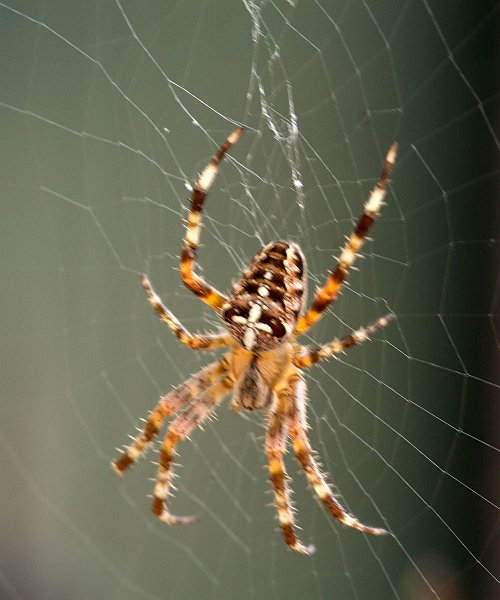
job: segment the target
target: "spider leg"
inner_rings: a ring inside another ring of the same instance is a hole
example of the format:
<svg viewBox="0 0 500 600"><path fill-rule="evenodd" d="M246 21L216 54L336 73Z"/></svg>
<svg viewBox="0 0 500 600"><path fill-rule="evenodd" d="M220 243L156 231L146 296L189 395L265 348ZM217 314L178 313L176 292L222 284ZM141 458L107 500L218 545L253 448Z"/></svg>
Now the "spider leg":
<svg viewBox="0 0 500 600"><path fill-rule="evenodd" d="M232 133L220 147L203 171L196 182L192 193L190 210L188 214L187 230L184 240L180 263L181 274L184 284L197 296L216 310L219 311L224 303L227 302L227 297L206 283L204 279L195 273L194 269L199 241L201 213L205 198L218 172L220 162L228 150L236 143L243 132L243 128L239 127Z"/></svg>
<svg viewBox="0 0 500 600"><path fill-rule="evenodd" d="M283 458L286 448L286 441L288 433L285 401L278 395L269 413L269 419L266 437L266 448L270 477L273 488L280 526L285 541L291 549L304 554L312 554L315 550L314 546L306 546L301 543L296 534L290 491L287 483L288 477L285 467Z"/></svg>
<svg viewBox="0 0 500 600"><path fill-rule="evenodd" d="M386 193L386 185L395 162L397 151L397 144L390 146L380 178L365 204L363 213L359 219L353 232L342 250L336 269L332 271L323 288L317 292L309 309L305 314L301 316L296 326L295 335L302 334L321 318L322 314L335 299L345 279L350 268L353 264L371 226L377 217Z"/></svg>
<svg viewBox="0 0 500 600"><path fill-rule="evenodd" d="M227 373L227 361L225 357L206 367L182 384L160 399L157 405L150 413L142 431L117 459L112 462L111 466L118 475L123 475L124 471L139 459L146 451L157 434L164 420L176 412L184 405L198 396Z"/></svg>
<svg viewBox="0 0 500 600"><path fill-rule="evenodd" d="M387 533L385 529L368 526L363 524L345 510L335 496L315 460L306 432L307 427L306 420L306 390L304 381L300 376L291 380L287 389L289 426L295 454L316 494L331 515L342 523L361 532L376 535L382 535Z"/></svg>
<svg viewBox="0 0 500 600"><path fill-rule="evenodd" d="M183 343L193 349L211 349L223 346L227 346L231 340L230 334L224 333L199 335L201 334L192 334L184 327L167 307L162 302L160 298L153 288L147 276L143 273L140 279L145 290L150 304L162 321L168 325L174 335Z"/></svg>
<svg viewBox="0 0 500 600"><path fill-rule="evenodd" d="M160 519L169 524L187 524L192 522L197 518L193 516L175 516L168 510L167 499L170 494L171 481L173 473L173 460L176 453L176 447L178 443L189 435L194 428L202 423L213 411L234 385L228 376L222 378L202 394L172 422L165 436L160 453L160 462L157 474L156 483L153 494L152 511Z"/></svg>
<svg viewBox="0 0 500 600"><path fill-rule="evenodd" d="M389 313L370 324L366 327L362 327L357 330L353 331L340 339L336 339L326 344L314 349L306 349L306 353L296 356L293 360L293 364L300 369L304 369L313 365L319 361L327 358L333 354L337 354L341 353L352 346L360 344L370 339L370 335L376 331L385 327L396 317L393 313Z"/></svg>

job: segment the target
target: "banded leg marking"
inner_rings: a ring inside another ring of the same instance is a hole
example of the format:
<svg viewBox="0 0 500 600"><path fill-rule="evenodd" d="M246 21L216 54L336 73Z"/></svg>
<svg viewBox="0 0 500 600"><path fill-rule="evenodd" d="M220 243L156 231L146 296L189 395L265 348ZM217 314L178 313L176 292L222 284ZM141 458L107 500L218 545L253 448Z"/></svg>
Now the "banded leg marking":
<svg viewBox="0 0 500 600"><path fill-rule="evenodd" d="M150 413L143 430L116 460L111 463L113 470L119 475L123 475L124 471L137 461L146 452L162 425L165 419L175 413L184 405L198 396L227 373L228 366L225 357L218 361L211 364L160 399L156 407Z"/></svg>
<svg viewBox="0 0 500 600"><path fill-rule="evenodd" d="M202 172L194 186L191 198L191 206L188 215L187 229L184 241L180 264L181 273L184 284L197 296L216 310L220 310L227 299L223 294L207 284L203 278L194 272L200 233L201 212L205 198L218 172L220 162L226 153L238 140L243 132L243 127L238 127L219 148L209 163Z"/></svg>
<svg viewBox="0 0 500 600"><path fill-rule="evenodd" d="M285 409L284 404L280 399L276 399L275 405L269 412L269 422L266 437L266 452L268 460L269 471L275 499L279 522L285 542L291 549L304 554L312 554L315 550L314 546L306 546L300 542L295 531L295 524L289 487L287 483L288 477L285 467L283 457L285 451L287 435Z"/></svg>
<svg viewBox="0 0 500 600"><path fill-rule="evenodd" d="M335 496L315 460L313 451L309 443L306 432L305 382L298 378L291 383L295 392L289 395L289 404L288 409L290 428L290 434L292 439L294 452L305 473L312 488L332 517L344 524L365 533L375 535L382 535L387 533L385 529L368 526L363 524L345 510Z"/></svg>
<svg viewBox="0 0 500 600"><path fill-rule="evenodd" d="M168 509L167 499L170 494L171 482L173 474L173 463L177 444L188 436L196 426L200 425L212 412L232 387L232 383L229 378L225 377L204 393L180 415L176 418L170 426L165 437L160 453L160 462L153 494L152 511L159 519L169 524L187 524L192 522L197 518L193 516L175 516Z"/></svg>
<svg viewBox="0 0 500 600"><path fill-rule="evenodd" d="M210 349L229 345L231 338L227 333L199 335L201 334L192 334L184 327L167 307L162 302L160 298L153 288L147 276L143 273L140 279L145 290L150 304L162 321L166 323L174 335L183 343L193 349Z"/></svg>
<svg viewBox="0 0 500 600"><path fill-rule="evenodd" d="M305 353L294 358L293 362L296 367L303 369L310 367L319 361L323 360L334 354L338 354L343 352L352 346L357 345L370 340L369 336L378 330L387 326L395 317L394 313L389 313L370 324L366 327L362 327L352 332L340 339L336 339L326 344L314 349L306 349Z"/></svg>
<svg viewBox="0 0 500 600"><path fill-rule="evenodd" d="M389 149L380 178L365 204L363 213L359 219L339 258L337 267L330 275L322 289L318 291L308 311L299 319L295 331L296 335L302 334L321 318L322 314L335 299L345 279L350 268L353 264L371 226L377 217L386 193L386 185L395 162L397 151L397 145L393 144Z"/></svg>

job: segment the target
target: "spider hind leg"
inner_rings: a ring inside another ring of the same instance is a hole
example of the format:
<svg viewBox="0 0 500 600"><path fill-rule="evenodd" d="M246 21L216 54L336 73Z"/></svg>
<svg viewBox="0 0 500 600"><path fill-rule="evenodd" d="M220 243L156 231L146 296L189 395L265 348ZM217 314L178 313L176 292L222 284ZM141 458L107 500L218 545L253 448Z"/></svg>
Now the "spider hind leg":
<svg viewBox="0 0 500 600"><path fill-rule="evenodd" d="M397 144L392 144L387 153L383 169L378 181L372 191L364 206L363 212L359 218L338 259L338 265L330 274L323 287L317 292L311 305L307 312L300 317L295 330L296 335L303 334L322 317L323 313L335 300L341 288L345 281L349 271L355 261L371 227L378 216L386 194L386 187L396 160L397 152Z"/></svg>
<svg viewBox="0 0 500 600"><path fill-rule="evenodd" d="M207 283L203 278L194 271L199 243L201 224L201 213L204 202L210 188L218 172L220 162L228 150L238 141L244 130L242 126L233 131L219 148L198 178L194 186L191 198L191 205L187 220L187 229L184 240L180 263L181 276L186 287L203 301L218 312L227 300L226 296Z"/></svg>

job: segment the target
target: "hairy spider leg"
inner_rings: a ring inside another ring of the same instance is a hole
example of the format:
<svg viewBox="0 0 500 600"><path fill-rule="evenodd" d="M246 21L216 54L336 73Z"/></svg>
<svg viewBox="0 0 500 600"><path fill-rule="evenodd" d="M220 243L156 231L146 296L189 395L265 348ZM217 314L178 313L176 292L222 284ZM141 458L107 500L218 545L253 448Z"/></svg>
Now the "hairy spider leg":
<svg viewBox="0 0 500 600"><path fill-rule="evenodd" d="M113 470L119 475L123 475L124 471L143 456L161 427L165 419L179 411L187 403L196 398L228 372L227 360L224 356L220 361L210 364L185 382L160 399L157 405L150 413L142 431L117 459L111 463Z"/></svg>
<svg viewBox="0 0 500 600"><path fill-rule="evenodd" d="M312 554L315 550L314 546L305 546L299 539L296 533L292 502L290 496L290 490L287 482L288 478L283 458L286 448L286 443L288 435L288 430L286 412L286 399L282 394L278 394L275 398L274 404L269 412L269 417L266 438L266 450L270 479L273 489L280 527L286 544L293 550L303 554Z"/></svg>
<svg viewBox="0 0 500 600"><path fill-rule="evenodd" d="M306 386L304 381L300 376L292 380L287 388L289 427L295 454L298 461L301 465L313 490L328 511L330 515L342 523L361 532L374 535L382 535L387 533L385 529L368 526L363 524L357 519L346 511L335 496L332 490L326 481L316 461L306 433L307 428L306 413Z"/></svg>
<svg viewBox="0 0 500 600"><path fill-rule="evenodd" d="M300 317L295 330L295 335L300 335L306 331L319 320L326 309L335 299L345 279L350 268L353 264L370 228L378 215L386 193L386 186L396 159L397 151L397 144L392 144L389 148L380 178L365 204L363 213L359 219L352 234L347 241L338 260L338 264L335 270L331 272L323 288L318 291L308 311Z"/></svg>
<svg viewBox="0 0 500 600"><path fill-rule="evenodd" d="M310 367L316 363L329 357L334 354L339 354L343 352L354 345L358 345L366 341L370 340L370 335L386 326L397 317L394 313L388 313L374 322L365 327L360 328L339 339L335 339L330 342L316 348L303 348L305 352L296 356L293 361L294 365L300 369L304 369Z"/></svg>
<svg viewBox="0 0 500 600"><path fill-rule="evenodd" d="M160 451L160 460L153 494L152 511L159 519L169 524L187 524L192 522L197 518L193 516L175 516L168 510L168 498L171 494L170 490L173 473L173 462L176 452L176 445L184 439L214 411L216 407L233 386L233 381L228 377L222 377L217 383L205 391L173 421L168 429Z"/></svg>
<svg viewBox="0 0 500 600"><path fill-rule="evenodd" d="M184 240L180 263L181 276L186 287L203 301L219 312L223 304L227 302L227 297L223 294L205 282L203 278L194 272L195 264L199 242L202 207L208 192L218 172L220 162L226 153L238 140L244 131L243 126L234 130L220 147L203 171L196 182L192 193L190 210L188 214L186 234Z"/></svg>
<svg viewBox="0 0 500 600"><path fill-rule="evenodd" d="M191 334L162 302L160 298L153 288L147 276L143 273L140 279L145 290L150 304L162 321L166 323L174 335L183 343L192 349L212 349L229 345L231 341L231 337L228 333L208 334Z"/></svg>

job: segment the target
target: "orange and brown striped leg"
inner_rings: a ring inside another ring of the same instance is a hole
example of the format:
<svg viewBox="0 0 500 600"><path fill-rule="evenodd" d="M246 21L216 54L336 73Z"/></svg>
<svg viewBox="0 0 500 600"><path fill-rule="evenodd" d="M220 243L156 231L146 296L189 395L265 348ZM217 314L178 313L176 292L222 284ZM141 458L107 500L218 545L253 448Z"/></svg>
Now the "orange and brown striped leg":
<svg viewBox="0 0 500 600"><path fill-rule="evenodd" d="M173 463L177 444L189 435L195 427L199 425L209 416L224 397L230 390L233 384L229 377L223 377L220 381L207 390L177 417L170 426L165 437L160 453L160 462L157 474L156 483L153 494L152 511L158 518L169 524L187 524L195 520L196 516L176 516L169 512L167 500L170 494L171 482L173 474Z"/></svg>
<svg viewBox="0 0 500 600"><path fill-rule="evenodd" d="M193 349L211 349L229 345L231 341L230 335L226 333L201 335L199 334L192 334L184 327L167 307L162 302L160 298L153 288L147 276L142 273L141 280L142 284L146 291L149 302L161 320L167 324L175 336L183 343Z"/></svg>
<svg viewBox="0 0 500 600"><path fill-rule="evenodd" d="M218 172L220 162L228 150L236 143L243 132L243 127L238 127L225 141L202 172L195 184L191 199L191 205L187 221L187 228L180 263L181 274L185 285L202 300L218 311L227 300L224 295L206 283L204 279L195 273L194 269L199 241L200 231L201 212L205 198Z"/></svg>
<svg viewBox="0 0 500 600"><path fill-rule="evenodd" d="M161 398L154 410L150 412L149 416L142 431L134 440L111 465L115 472L119 475L123 475L124 471L134 463L144 454L151 444L153 439L157 434L165 418L174 414L184 405L197 397L227 373L228 366L225 356L219 361L213 363L202 370L165 396Z"/></svg>
<svg viewBox="0 0 500 600"><path fill-rule="evenodd" d="M285 403L281 398L277 397L273 406L269 412L269 420L266 437L266 448L270 477L274 493L280 527L286 544L292 549L304 554L312 554L315 550L314 546L306 546L300 542L295 531L295 526L290 491L287 483L288 477L285 467L283 457L286 447L287 431Z"/></svg>
<svg viewBox="0 0 500 600"><path fill-rule="evenodd" d="M290 383L287 389L288 404L287 408L290 431L290 435L292 439L294 452L306 475L311 486L332 517L344 524L365 533L376 535L386 534L386 530L365 525L347 512L338 501L317 464L306 433L307 426L306 421L306 390L304 380L300 377L295 377Z"/></svg>
<svg viewBox="0 0 500 600"><path fill-rule="evenodd" d="M343 352L354 345L358 345L370 339L369 336L378 330L387 326L395 317L394 313L389 313L370 324L366 327L362 327L352 332L340 339L336 339L326 344L314 349L304 348L305 352L295 357L293 361L294 365L301 369L307 368L324 359L334 354L339 354Z"/></svg>
<svg viewBox="0 0 500 600"><path fill-rule="evenodd" d="M302 334L321 318L322 314L335 299L345 279L350 268L353 264L371 226L378 215L386 193L386 185L395 162L397 151L397 145L393 144L389 149L381 176L364 207L364 211L358 221L354 230L343 249L338 261L337 267L330 275L324 287L318 291L308 311L299 319L295 331L296 335Z"/></svg>

